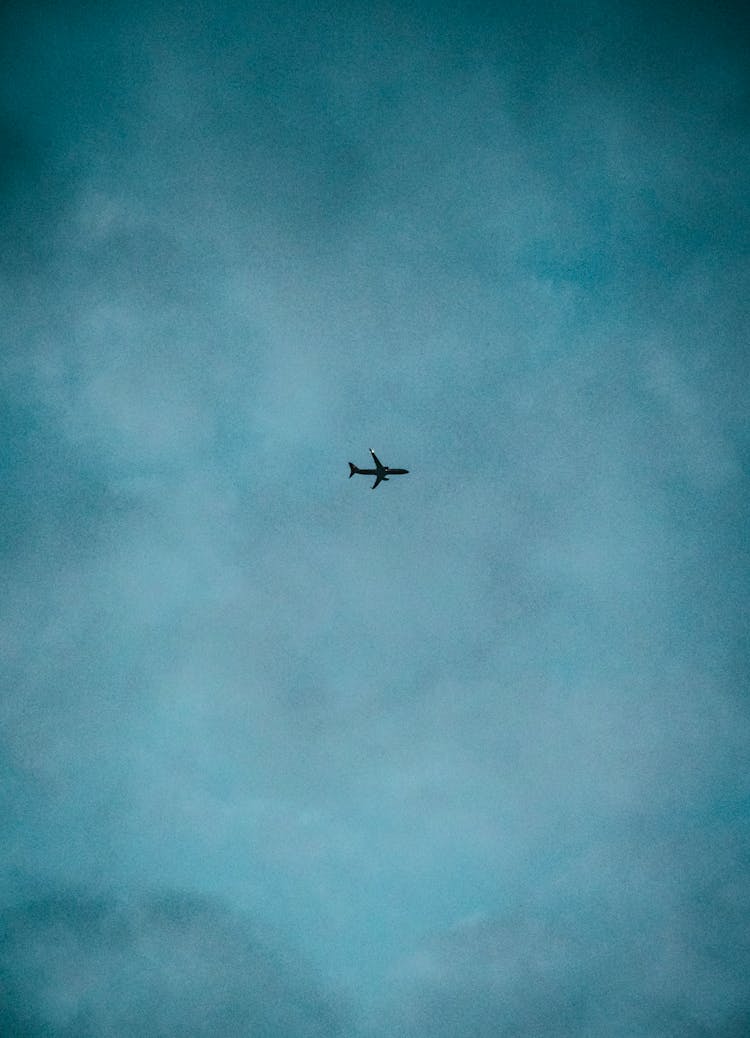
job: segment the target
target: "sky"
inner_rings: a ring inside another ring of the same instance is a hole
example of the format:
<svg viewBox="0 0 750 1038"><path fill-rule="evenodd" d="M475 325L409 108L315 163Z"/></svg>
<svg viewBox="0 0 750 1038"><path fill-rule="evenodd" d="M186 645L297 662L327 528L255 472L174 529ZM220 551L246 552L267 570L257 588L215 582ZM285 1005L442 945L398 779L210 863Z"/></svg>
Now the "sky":
<svg viewBox="0 0 750 1038"><path fill-rule="evenodd" d="M248 1035L270 1038L532 1038L738 1038L750 1029L750 804L748 388L750 269L748 41L738 5L622 2L122 4L5 4L0 27L0 1027L11 1038ZM369 449L410 473L371 490L346 464L367 465Z"/></svg>

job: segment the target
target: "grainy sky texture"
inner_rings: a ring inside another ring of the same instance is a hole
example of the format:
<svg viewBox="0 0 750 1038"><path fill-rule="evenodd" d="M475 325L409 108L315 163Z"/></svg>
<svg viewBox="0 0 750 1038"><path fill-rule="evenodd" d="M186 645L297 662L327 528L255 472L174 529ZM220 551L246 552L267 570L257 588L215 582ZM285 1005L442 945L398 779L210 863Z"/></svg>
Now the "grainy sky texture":
<svg viewBox="0 0 750 1038"><path fill-rule="evenodd" d="M740 10L722 4L530 3L504 4L5 4L0 27L0 311L2 315L0 541L0 1025L13 1038L262 1035L266 1038L737 1037L750 1032L750 718L748 650L749 63ZM367 447L411 473L372 490L346 463L368 463Z"/></svg>

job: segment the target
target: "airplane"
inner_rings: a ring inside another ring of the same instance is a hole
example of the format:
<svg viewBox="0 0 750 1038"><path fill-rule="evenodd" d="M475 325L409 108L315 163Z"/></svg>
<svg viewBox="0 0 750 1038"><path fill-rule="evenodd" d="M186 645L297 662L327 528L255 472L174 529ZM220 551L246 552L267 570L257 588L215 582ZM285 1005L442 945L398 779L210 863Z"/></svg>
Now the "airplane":
<svg viewBox="0 0 750 1038"><path fill-rule="evenodd" d="M372 449L369 450L376 467L375 469L361 469L349 461L350 472L349 479L355 474L373 475L377 477L371 488L374 489L383 481L387 481L390 475L407 474L409 470L401 468L391 468L382 464L377 457Z"/></svg>

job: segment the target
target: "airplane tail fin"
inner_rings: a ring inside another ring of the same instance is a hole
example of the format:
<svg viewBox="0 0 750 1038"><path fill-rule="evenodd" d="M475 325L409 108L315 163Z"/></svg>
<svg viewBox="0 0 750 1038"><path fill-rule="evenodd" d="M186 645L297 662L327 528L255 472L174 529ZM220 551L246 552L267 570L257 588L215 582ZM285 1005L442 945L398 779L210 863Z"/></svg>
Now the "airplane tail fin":
<svg viewBox="0 0 750 1038"><path fill-rule="evenodd" d="M351 478L354 474L358 472L357 468L353 463L349 462L350 471L349 478Z"/></svg>

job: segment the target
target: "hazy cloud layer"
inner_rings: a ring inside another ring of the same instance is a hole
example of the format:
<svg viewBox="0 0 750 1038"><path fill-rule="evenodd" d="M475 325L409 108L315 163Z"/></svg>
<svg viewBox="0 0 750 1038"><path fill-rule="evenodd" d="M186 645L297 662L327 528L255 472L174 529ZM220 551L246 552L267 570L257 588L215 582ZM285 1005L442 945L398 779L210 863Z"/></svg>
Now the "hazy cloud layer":
<svg viewBox="0 0 750 1038"><path fill-rule="evenodd" d="M259 960L251 937L235 956L241 917L259 918L287 957L277 980L288 1018L237 984L210 1004L253 1026L314 1035L319 1005L347 1002L363 1026L393 1034L739 1034L750 1010L747 934L750 730L747 635L748 81L741 21L730 8L538 3L488 8L304 5L90 6L6 5L0 30L0 306L2 313L0 560L0 782L4 902L13 919L10 1013L28 1000L28 1028L72 1028L90 1003L58 973L26 971L24 955L57 962L53 930L78 948L99 1007L145 956L144 890L192 890L175 942L187 954L204 911L215 963L230 958L230 976ZM411 474L372 491L345 469L370 447ZM91 1033L125 1033L164 978L147 991L136 983ZM95 973L103 932L119 918L118 968ZM163 1028L190 1033L190 1012L164 1009ZM320 973L320 995L311 992L298 952ZM155 908L154 941L167 942L162 908ZM64 906L40 918L27 903Z"/></svg>

